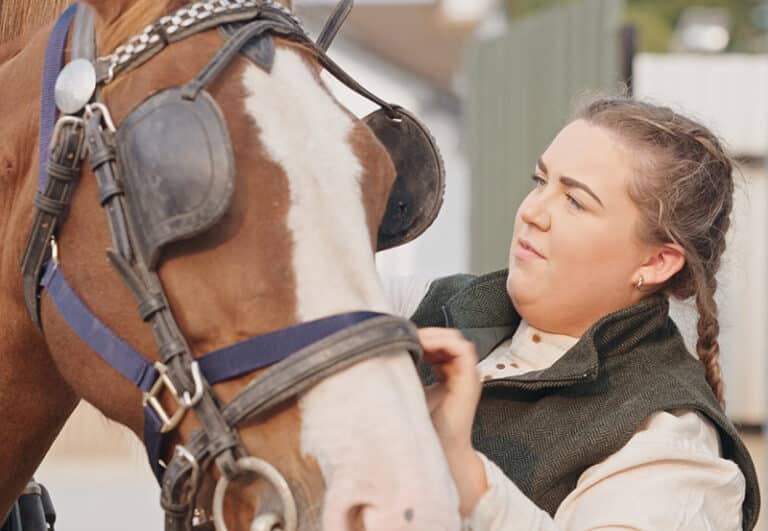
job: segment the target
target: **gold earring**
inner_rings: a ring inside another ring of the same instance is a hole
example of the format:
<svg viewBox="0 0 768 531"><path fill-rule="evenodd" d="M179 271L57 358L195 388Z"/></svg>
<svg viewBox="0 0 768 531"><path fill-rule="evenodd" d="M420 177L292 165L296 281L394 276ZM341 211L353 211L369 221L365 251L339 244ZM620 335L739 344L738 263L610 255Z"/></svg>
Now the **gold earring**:
<svg viewBox="0 0 768 531"><path fill-rule="evenodd" d="M640 290L643 287L644 283L644 277L641 275L635 285L636 289Z"/></svg>

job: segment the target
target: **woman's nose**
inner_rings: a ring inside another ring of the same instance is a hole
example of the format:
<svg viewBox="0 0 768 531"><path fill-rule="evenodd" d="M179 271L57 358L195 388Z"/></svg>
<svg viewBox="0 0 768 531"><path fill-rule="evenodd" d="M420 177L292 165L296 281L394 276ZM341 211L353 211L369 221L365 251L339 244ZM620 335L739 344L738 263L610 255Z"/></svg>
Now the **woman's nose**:
<svg viewBox="0 0 768 531"><path fill-rule="evenodd" d="M548 231L551 225L550 206L548 200L544 193L536 194L532 193L524 200L520 208L520 214L522 221L543 231Z"/></svg>

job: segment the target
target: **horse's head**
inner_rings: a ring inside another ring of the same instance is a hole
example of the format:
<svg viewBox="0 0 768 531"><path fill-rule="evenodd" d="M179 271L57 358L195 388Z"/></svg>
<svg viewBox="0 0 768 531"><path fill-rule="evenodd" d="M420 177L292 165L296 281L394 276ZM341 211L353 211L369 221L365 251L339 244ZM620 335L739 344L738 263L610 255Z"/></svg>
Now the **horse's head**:
<svg viewBox="0 0 768 531"><path fill-rule="evenodd" d="M159 420L166 432L158 457L164 461L164 504L168 514L181 513L167 529L186 529L188 508L217 513L213 498L223 499L228 529L249 529L255 515L287 515L291 496L298 504L299 530L457 529L457 502L450 475L428 416L421 386L408 351L417 348L407 323L366 313L389 310L376 276L373 253L383 243L379 228L397 172L387 148L399 142L388 137L399 129L411 131L405 142L428 142L410 116L391 106L364 123L336 102L320 78L321 67L336 68L315 46L288 30L296 24L274 9L261 8L273 25L258 29L250 16L222 29L217 25L181 39L165 28L158 38L169 41L159 53L122 63L107 60L94 72L104 88L101 104L90 104L83 114L88 157L67 217L58 234L58 268L88 308L132 349L161 364L154 369L169 374L143 395L82 343L49 302L42 305L42 323L58 366L79 394L141 436L156 428L144 415ZM98 48L106 52L155 20L160 3L164 12L179 2L94 2ZM277 331L257 346L244 343L209 365L224 376L209 377L203 360L214 351ZM275 356L283 350L299 351L266 370L252 361ZM439 162L428 157L409 163L413 170ZM261 2L219 1L209 6ZM342 321L322 319L344 313ZM136 312L137 297L144 322Z"/></svg>

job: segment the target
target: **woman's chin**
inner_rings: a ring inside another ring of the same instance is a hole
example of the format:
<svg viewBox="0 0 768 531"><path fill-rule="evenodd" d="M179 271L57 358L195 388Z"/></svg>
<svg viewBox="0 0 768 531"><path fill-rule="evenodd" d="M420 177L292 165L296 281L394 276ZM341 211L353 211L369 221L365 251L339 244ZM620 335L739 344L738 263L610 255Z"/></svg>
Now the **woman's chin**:
<svg viewBox="0 0 768 531"><path fill-rule="evenodd" d="M526 278L527 275L515 268L510 268L509 271L506 283L506 289L509 296L516 308L520 302L528 299L531 294L527 293L532 285L531 279Z"/></svg>
<svg viewBox="0 0 768 531"><path fill-rule="evenodd" d="M541 278L535 278L530 272L523 269L515 268L510 268L507 279L506 286L506 290L512 302L519 314L525 318L524 312L528 308L540 306L545 295L542 291L543 283Z"/></svg>
<svg viewBox="0 0 768 531"><path fill-rule="evenodd" d="M509 266L506 288L510 294L524 290L532 285L536 285L537 283L534 277L534 271L526 267L521 267L513 262Z"/></svg>

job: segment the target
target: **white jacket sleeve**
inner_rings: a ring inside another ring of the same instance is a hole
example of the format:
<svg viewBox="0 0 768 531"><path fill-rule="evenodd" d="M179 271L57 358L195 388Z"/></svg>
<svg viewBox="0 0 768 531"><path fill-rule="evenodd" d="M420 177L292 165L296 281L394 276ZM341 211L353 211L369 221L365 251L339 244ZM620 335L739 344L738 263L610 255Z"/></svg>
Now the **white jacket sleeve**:
<svg viewBox="0 0 768 531"><path fill-rule="evenodd" d="M537 531L553 531L558 529L550 516L534 504L503 472L498 466L482 454L478 453L484 463L489 489L479 501L472 514L464 521L462 531L512 531L516 530Z"/></svg>
<svg viewBox="0 0 768 531"><path fill-rule="evenodd" d="M434 279L430 277L420 276L380 276L381 283L386 297L392 308L392 312L396 315L403 317L410 318L415 312L428 290L431 283Z"/></svg>
<svg viewBox="0 0 768 531"><path fill-rule="evenodd" d="M720 457L718 434L710 422L690 410L654 413L621 450L586 470L580 477L574 490L564 499L553 518L539 508L519 490L494 463L483 457L490 489L480 500L473 513L463 524L466 531L558 531L614 530L671 531L694 530L740 531L745 487L743 474L734 462Z"/></svg>

